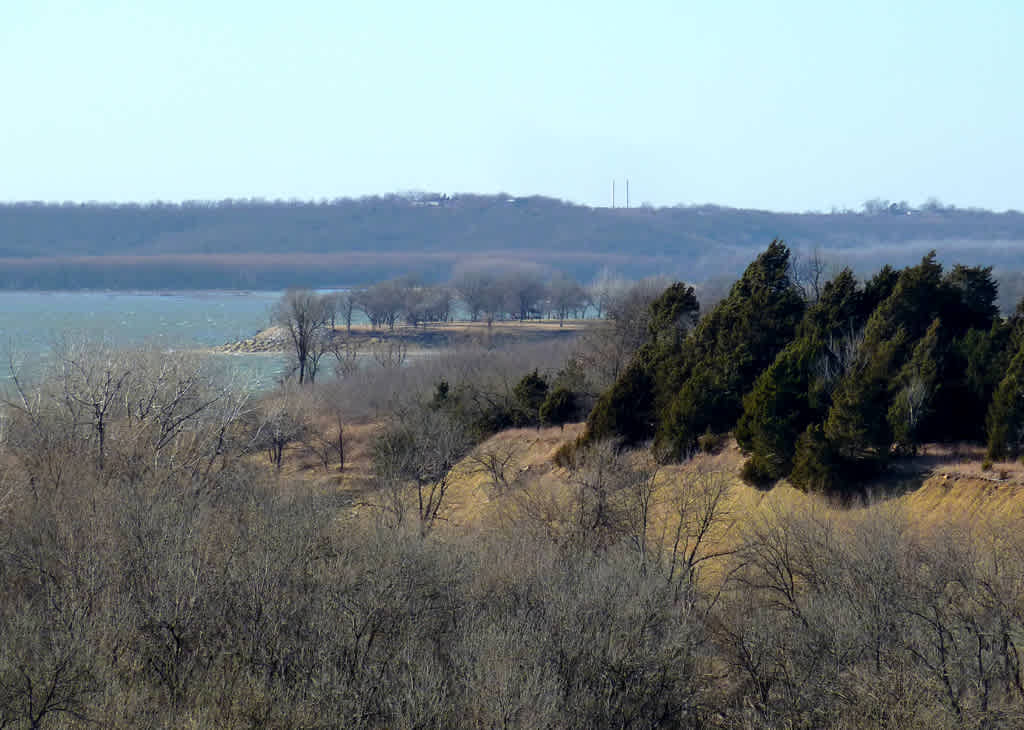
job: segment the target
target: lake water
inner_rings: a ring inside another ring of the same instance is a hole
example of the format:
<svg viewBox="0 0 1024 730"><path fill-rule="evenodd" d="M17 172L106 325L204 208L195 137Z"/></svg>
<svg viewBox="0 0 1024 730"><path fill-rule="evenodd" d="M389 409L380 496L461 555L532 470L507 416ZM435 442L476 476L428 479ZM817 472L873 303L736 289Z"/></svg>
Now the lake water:
<svg viewBox="0 0 1024 730"><path fill-rule="evenodd" d="M38 372L56 343L67 336L106 341L115 347L155 346L164 350L205 349L251 337L269 325L271 308L281 297L281 291L123 292L68 292L0 291L0 383L9 379L8 360L12 356L19 370L28 375ZM269 388L277 383L285 368L285 357L280 354L211 354L211 357L228 369L236 371L255 389ZM353 319L356 324L367 324L367 320L361 315ZM456 310L456 316L464 317L466 313Z"/></svg>
<svg viewBox="0 0 1024 730"><path fill-rule="evenodd" d="M8 356L12 354L21 367L31 371L33 361L46 356L56 342L68 335L105 340L118 347L150 345L170 350L207 348L250 337L269 325L270 309L280 296L281 292L185 292L181 293L113 292L0 292L0 375L6 375ZM283 369L284 357L277 355L212 355L231 369L239 370L258 387L270 387Z"/></svg>

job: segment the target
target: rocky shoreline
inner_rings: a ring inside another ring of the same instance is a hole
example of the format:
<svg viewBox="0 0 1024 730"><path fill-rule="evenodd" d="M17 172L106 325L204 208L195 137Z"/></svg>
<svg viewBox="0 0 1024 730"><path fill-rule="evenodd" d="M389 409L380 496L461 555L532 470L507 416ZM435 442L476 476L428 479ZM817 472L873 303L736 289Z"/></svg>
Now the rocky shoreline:
<svg viewBox="0 0 1024 730"><path fill-rule="evenodd" d="M271 327L258 333L253 337L212 348L214 352L220 353L239 354L281 353L286 351L288 345L286 332L281 327Z"/></svg>
<svg viewBox="0 0 1024 730"><path fill-rule="evenodd" d="M370 347L389 342L399 342L412 350L428 350L470 344L487 344L491 346L527 341L552 340L575 336L580 328L580 323L569 323L564 327L558 327L557 323L549 322L523 326L519 323L496 323L492 329L480 323L455 323L416 328L403 326L392 330L373 330L365 327L353 328L351 333L339 329L334 331L334 336L361 348ZM213 352L232 354L272 354L288 352L291 344L286 331L281 326L273 326L259 332L252 337L211 348Z"/></svg>
<svg viewBox="0 0 1024 730"><path fill-rule="evenodd" d="M335 329L332 340L348 342L357 347L371 347L387 341L398 341L412 349L426 348L447 345L447 337L438 338L436 334L423 331L412 333L403 331L393 332L383 332L355 331L350 334ZM284 328L275 326L263 330L252 337L212 348L214 352L232 354L276 354L288 352L292 345Z"/></svg>

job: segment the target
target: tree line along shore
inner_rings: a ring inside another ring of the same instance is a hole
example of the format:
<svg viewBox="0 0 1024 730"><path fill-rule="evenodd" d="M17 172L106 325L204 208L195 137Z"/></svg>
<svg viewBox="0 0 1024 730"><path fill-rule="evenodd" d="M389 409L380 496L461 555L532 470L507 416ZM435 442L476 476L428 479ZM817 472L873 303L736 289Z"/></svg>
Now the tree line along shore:
<svg viewBox="0 0 1024 730"><path fill-rule="evenodd" d="M586 287L567 275L521 264L510 268L470 270L444 284L432 285L410 276L386 280L365 288L319 293L306 289L289 289L270 315L270 326L252 337L215 348L219 352L294 352L293 364L301 383L307 378L307 367L315 379L322 357L334 354L337 366L356 356L352 349L377 352L390 348L430 349L486 343L490 347L513 341L570 336L586 318L602 319L628 299L631 292L667 286L667 279L655 277L638 284L605 269Z"/></svg>

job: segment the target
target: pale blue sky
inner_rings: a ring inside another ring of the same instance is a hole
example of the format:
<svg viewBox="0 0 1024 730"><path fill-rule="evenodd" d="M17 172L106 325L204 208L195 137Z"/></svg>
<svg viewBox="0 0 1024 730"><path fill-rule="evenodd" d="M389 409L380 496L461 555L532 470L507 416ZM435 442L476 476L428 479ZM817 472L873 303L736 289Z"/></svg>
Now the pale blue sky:
<svg viewBox="0 0 1024 730"><path fill-rule="evenodd" d="M713 203L784 210L854 207L873 196L921 202L930 195L963 206L1024 209L1024 93L1024 3L1018 0L809 2L572 1L560 0L387 2L219 0L4 0L0 6L0 200L171 200L240 197L326 198L411 190L549 195L595 206L609 203L611 180L630 178L634 204Z"/></svg>

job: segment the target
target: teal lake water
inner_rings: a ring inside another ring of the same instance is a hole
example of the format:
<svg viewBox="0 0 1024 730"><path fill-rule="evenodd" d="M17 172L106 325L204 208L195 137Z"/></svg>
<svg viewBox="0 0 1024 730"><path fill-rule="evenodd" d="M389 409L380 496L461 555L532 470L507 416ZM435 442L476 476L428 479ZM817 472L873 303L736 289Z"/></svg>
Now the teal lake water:
<svg viewBox="0 0 1024 730"><path fill-rule="evenodd" d="M41 362L56 342L67 336L102 339L118 347L155 346L169 350L207 348L250 337L268 325L271 308L281 292L185 292L181 293L113 292L50 292L16 291L0 293L0 377L7 375L9 353L25 370L32 371L32 362ZM262 355L211 355L230 369L240 370L258 387L268 387L274 383L284 364L282 356Z"/></svg>

